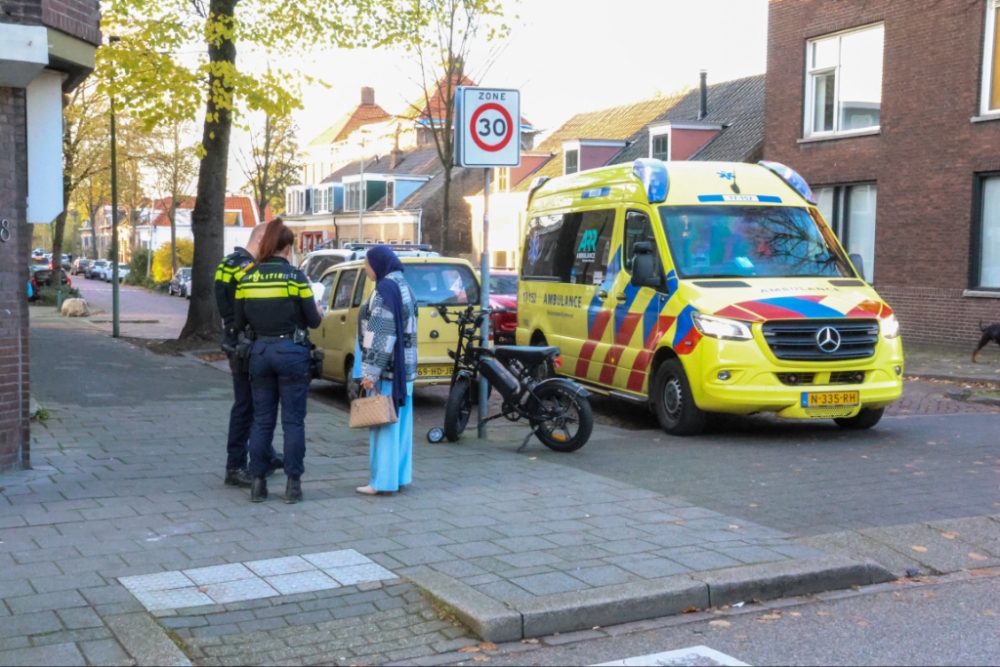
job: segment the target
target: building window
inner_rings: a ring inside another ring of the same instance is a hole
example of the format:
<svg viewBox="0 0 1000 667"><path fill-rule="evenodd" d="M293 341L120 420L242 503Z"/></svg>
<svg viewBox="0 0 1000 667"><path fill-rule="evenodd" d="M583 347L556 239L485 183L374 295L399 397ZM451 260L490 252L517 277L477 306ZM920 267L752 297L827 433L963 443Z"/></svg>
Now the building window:
<svg viewBox="0 0 1000 667"><path fill-rule="evenodd" d="M877 184L863 184L859 185L817 188L815 192L817 197L818 208L849 254L859 254L863 260L864 280L872 282L874 273Z"/></svg>
<svg viewBox="0 0 1000 667"><path fill-rule="evenodd" d="M1000 289L1000 175L992 175L981 179L981 184L978 222L979 241L980 249L978 266L977 287L988 289Z"/></svg>
<svg viewBox="0 0 1000 667"><path fill-rule="evenodd" d="M987 6L986 30L983 74L982 113L1000 112L1000 0L988 0Z"/></svg>
<svg viewBox="0 0 1000 667"><path fill-rule="evenodd" d="M880 123L883 58L884 26L879 24L862 29L809 41L807 47L807 94L805 106L805 136L828 134L845 133L878 128Z"/></svg>
<svg viewBox="0 0 1000 667"><path fill-rule="evenodd" d="M669 134L663 134L651 136L651 158L658 159L664 161L669 161L670 157L670 139Z"/></svg>
<svg viewBox="0 0 1000 667"><path fill-rule="evenodd" d="M386 209L390 210L395 208L395 181L386 181L386 194L385 198L386 202Z"/></svg>
<svg viewBox="0 0 1000 667"><path fill-rule="evenodd" d="M363 183L359 182L354 182L344 184L344 196L345 200L344 211L356 211L360 210Z"/></svg>
<svg viewBox="0 0 1000 667"><path fill-rule="evenodd" d="M509 189L509 168L499 168L495 169L496 177L495 185L494 189L494 193L506 193Z"/></svg>
<svg viewBox="0 0 1000 667"><path fill-rule="evenodd" d="M327 194L328 192L326 188L319 188L315 190L315 199L314 212L319 213L327 210Z"/></svg>
<svg viewBox="0 0 1000 667"><path fill-rule="evenodd" d="M579 171L579 150L574 149L565 151L564 160L565 160L564 169L564 174L572 174Z"/></svg>

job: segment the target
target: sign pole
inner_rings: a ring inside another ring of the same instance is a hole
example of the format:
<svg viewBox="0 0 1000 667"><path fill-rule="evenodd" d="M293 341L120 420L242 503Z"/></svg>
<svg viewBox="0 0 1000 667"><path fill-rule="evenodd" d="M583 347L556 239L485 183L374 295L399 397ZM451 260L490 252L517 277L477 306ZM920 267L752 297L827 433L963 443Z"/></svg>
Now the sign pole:
<svg viewBox="0 0 1000 667"><path fill-rule="evenodd" d="M490 273L489 250L489 201L491 168L484 168L484 207L482 241L481 268L481 303L483 311L488 311L490 304ZM488 433L487 424L483 421L488 415L488 383L485 377L480 374L479 385L479 414L478 439L488 439ZM484 347L490 347L490 318L488 314L484 317L481 332Z"/></svg>

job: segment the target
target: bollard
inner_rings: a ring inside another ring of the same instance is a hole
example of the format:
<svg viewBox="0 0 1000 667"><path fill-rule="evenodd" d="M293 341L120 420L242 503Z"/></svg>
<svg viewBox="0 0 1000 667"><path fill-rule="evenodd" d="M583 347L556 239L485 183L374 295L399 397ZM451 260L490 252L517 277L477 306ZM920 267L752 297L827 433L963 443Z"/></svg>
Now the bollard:
<svg viewBox="0 0 1000 667"><path fill-rule="evenodd" d="M57 303L56 307L58 312L61 312L61 308L63 299L63 293L61 289L57 289Z"/></svg>

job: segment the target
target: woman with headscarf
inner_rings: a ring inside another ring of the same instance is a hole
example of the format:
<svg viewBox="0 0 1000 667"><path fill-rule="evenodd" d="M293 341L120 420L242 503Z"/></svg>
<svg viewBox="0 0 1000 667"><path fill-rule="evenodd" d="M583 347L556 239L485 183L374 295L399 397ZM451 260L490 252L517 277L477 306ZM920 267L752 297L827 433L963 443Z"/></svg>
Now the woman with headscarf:
<svg viewBox="0 0 1000 667"><path fill-rule="evenodd" d="M377 281L360 326L361 374L362 391L376 390L383 395L391 395L399 417L396 423L370 428L371 483L356 490L360 493L370 495L395 492L412 482L413 411L412 402L413 384L417 375L417 317L416 300L403 275L403 265L393 251L383 246L375 246L366 253L365 269L368 280Z"/></svg>

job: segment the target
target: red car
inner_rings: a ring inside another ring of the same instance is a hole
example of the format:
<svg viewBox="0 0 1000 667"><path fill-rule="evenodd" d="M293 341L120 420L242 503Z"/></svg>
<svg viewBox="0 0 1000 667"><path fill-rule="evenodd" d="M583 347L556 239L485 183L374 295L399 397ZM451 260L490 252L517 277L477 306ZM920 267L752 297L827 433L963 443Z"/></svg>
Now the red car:
<svg viewBox="0 0 1000 667"><path fill-rule="evenodd" d="M515 335L517 324L517 301L518 279L517 274L513 272L490 272L490 302L491 308L506 308L507 312L495 314L491 318L491 330L493 334L493 340L496 345L515 345Z"/></svg>

